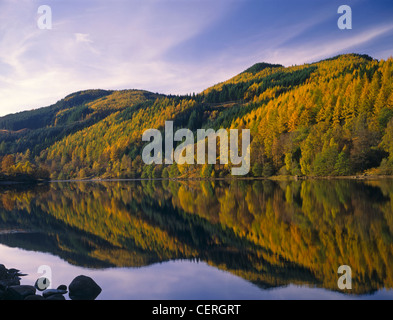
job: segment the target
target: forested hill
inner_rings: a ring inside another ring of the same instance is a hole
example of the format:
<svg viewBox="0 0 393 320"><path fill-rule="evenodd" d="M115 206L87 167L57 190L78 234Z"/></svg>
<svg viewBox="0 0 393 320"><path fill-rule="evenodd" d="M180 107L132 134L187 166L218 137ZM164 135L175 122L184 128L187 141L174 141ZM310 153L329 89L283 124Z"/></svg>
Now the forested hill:
<svg viewBox="0 0 393 320"><path fill-rule="evenodd" d="M248 176L265 177L276 175L340 176L366 173L386 175L393 175L393 59L379 61L365 55L350 54L335 57L315 63L289 67L264 63L258 63L233 78L209 88L198 94L183 96L167 96L139 90L112 91L102 90L91 90L74 93L48 107L7 116L0 118L0 148L1 178L23 175L56 179L114 178L203 177L222 177L230 174L231 165L195 165L147 166L142 163L142 133L147 129L153 128L162 129L166 120L174 120L175 128L188 128L195 131L200 128L251 129L251 171Z"/></svg>

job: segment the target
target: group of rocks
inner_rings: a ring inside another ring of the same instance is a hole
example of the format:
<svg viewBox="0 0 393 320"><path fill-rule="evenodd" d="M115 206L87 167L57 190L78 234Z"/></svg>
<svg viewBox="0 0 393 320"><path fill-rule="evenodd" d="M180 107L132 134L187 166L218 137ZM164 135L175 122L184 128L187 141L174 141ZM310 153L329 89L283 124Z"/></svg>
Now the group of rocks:
<svg viewBox="0 0 393 320"><path fill-rule="evenodd" d="M68 292L70 300L95 300L101 292L102 290L96 282L89 277L82 275L78 276L70 283L68 287L65 285L61 285L55 289L44 289L49 286L49 281L47 282L48 286L42 286L42 279L37 280L34 286L28 285L21 285L20 283L21 277L26 276L26 274L21 273L20 270L14 269L7 269L4 265L0 264L0 300L66 300L65 296Z"/></svg>

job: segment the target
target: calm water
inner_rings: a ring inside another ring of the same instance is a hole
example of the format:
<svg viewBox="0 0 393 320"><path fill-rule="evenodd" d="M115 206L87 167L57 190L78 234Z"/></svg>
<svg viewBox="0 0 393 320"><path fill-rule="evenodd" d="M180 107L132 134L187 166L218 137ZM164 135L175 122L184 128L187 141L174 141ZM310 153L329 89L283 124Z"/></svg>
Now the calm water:
<svg viewBox="0 0 393 320"><path fill-rule="evenodd" d="M42 264L51 267L53 287L68 283L79 274L89 275L104 289L98 299L361 299L393 299L393 180L365 181L339 180L328 181L274 182L270 181L206 182L171 182L167 181L54 183L32 187L0 187L0 263L20 269L29 275L23 279L22 284L33 284L40 275L36 271ZM341 292L337 286L339 265L351 265L353 278L351 291Z"/></svg>

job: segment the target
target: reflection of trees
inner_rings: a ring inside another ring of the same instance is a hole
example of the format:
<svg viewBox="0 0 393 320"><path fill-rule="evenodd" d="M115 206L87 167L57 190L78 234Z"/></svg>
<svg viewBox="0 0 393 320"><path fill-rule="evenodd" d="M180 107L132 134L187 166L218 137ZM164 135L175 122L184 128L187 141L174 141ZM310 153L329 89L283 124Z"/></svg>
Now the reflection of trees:
<svg viewBox="0 0 393 320"><path fill-rule="evenodd" d="M246 181L226 182L221 181L207 182L190 181L186 182L156 181L52 184L45 189L9 190L0 193L0 228L15 227L38 231L49 236L52 248L48 249L48 240L41 244L41 248L62 256L74 263L100 266L142 266L153 262L179 258L201 259L211 264L227 270L265 287L296 283L316 284L331 289L337 289L337 267L346 263L352 267L354 292L358 293L372 291L384 287L393 288L393 269L390 265L393 257L393 180L363 182L344 180L330 181L311 181L298 182ZM24 237L1 236L0 241L31 248L33 242L22 241Z"/></svg>
<svg viewBox="0 0 393 320"><path fill-rule="evenodd" d="M215 197L220 204L219 213L219 222L225 228L229 227L236 235L271 251L286 260L291 261L309 270L328 288L335 289L337 285L337 267L346 263L353 268L355 291L360 292L386 287L393 288L393 269L391 265L393 258L393 181L382 181L366 183L348 180L328 181L287 182L278 184L271 182L253 182L252 184L240 185L234 183L228 188L215 188ZM189 213L192 206L194 206L192 213L202 212L198 206L212 200L200 199L182 208ZM190 189L187 194L178 192L178 197L193 199L204 194Z"/></svg>

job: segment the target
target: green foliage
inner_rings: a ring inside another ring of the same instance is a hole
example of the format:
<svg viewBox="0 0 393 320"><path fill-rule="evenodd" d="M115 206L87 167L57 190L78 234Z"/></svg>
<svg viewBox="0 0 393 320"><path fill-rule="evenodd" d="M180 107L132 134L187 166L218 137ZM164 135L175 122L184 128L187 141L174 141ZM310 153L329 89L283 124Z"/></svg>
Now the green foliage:
<svg viewBox="0 0 393 320"><path fill-rule="evenodd" d="M252 169L252 173L254 177L261 177L262 175L263 169L263 165L259 163L256 162L253 166Z"/></svg>
<svg viewBox="0 0 393 320"><path fill-rule="evenodd" d="M274 174L274 170L273 166L269 163L265 163L263 167L262 176L265 177L270 177Z"/></svg>
<svg viewBox="0 0 393 320"><path fill-rule="evenodd" d="M171 165L168 170L169 178L177 178L180 174L180 172L176 163L175 163Z"/></svg>
<svg viewBox="0 0 393 320"><path fill-rule="evenodd" d="M382 139L381 144L382 148L388 153L389 153L389 157L392 161L393 159L393 119L391 120L390 120L385 130L385 133Z"/></svg>
<svg viewBox="0 0 393 320"><path fill-rule="evenodd" d="M201 177L204 178L211 178L214 168L213 165L209 164L204 164L206 165L203 165L201 172Z"/></svg>
<svg viewBox="0 0 393 320"><path fill-rule="evenodd" d="M313 163L313 173L317 176L327 176L334 175L335 171L335 167L338 156L337 144L332 140L328 146L326 145L321 152L317 154L314 162Z"/></svg>
<svg viewBox="0 0 393 320"><path fill-rule="evenodd" d="M293 86L299 85L305 82L316 69L316 66L309 67L305 67L301 69L286 69L277 65L273 65L269 68L263 64L264 67L260 69L257 65L251 68L251 72L245 72L227 82L211 88L204 92L204 98L207 103L222 103L230 101L249 100L251 96L246 94L250 88L254 88L252 95L259 95L266 91L267 89L277 87L281 88L281 91L288 90Z"/></svg>
<svg viewBox="0 0 393 320"><path fill-rule="evenodd" d="M393 117L393 108L383 107L378 117L378 122L381 128L386 128L389 122Z"/></svg>
<svg viewBox="0 0 393 320"><path fill-rule="evenodd" d="M348 156L343 150L338 156L337 160L334 166L334 174L338 176L346 176L350 174L350 161Z"/></svg>
<svg viewBox="0 0 393 320"><path fill-rule="evenodd" d="M377 173L381 175L393 175L393 159L383 159L378 169L377 168Z"/></svg>
<svg viewBox="0 0 393 320"><path fill-rule="evenodd" d="M107 95L111 94L111 91L97 90L87 90L89 91L78 92L68 96L62 100L51 106L30 111L26 111L15 114L8 115L4 117L0 118L0 128L9 131L17 131L27 129L33 130L43 128L54 125L57 113L63 110L68 110L85 104Z"/></svg>
<svg viewBox="0 0 393 320"><path fill-rule="evenodd" d="M243 73L250 73L254 75L264 70L264 69L271 68L283 68L283 66L278 64L259 63L258 63L256 63L251 67L244 71Z"/></svg>

